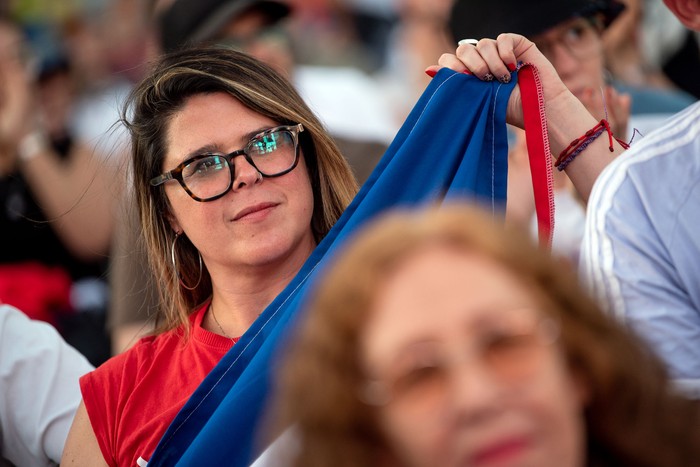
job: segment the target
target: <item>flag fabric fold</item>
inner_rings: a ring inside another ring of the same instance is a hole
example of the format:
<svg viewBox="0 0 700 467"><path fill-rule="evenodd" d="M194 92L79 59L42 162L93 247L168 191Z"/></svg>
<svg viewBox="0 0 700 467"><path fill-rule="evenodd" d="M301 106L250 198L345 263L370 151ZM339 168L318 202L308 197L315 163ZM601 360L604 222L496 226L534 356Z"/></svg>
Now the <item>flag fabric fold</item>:
<svg viewBox="0 0 700 467"><path fill-rule="evenodd" d="M382 158L351 204L284 291L273 301L200 385L169 427L148 463L149 467L179 465L214 465L247 466L263 448L256 437L270 390L275 354L283 350L284 339L303 310L304 300L324 266L352 234L373 218L388 209L438 203L444 200L476 200L498 217L504 213L507 181L507 135L505 116L508 99L517 81L515 72L510 83L484 82L472 76L443 69L433 78ZM320 381L309 384L324 384Z"/></svg>

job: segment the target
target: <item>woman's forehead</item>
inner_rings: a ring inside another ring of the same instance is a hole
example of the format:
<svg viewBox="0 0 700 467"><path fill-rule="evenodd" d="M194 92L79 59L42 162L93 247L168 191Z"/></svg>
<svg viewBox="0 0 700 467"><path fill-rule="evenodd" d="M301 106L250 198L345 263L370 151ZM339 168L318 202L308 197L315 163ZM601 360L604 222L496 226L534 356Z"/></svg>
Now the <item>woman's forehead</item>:
<svg viewBox="0 0 700 467"><path fill-rule="evenodd" d="M482 254L460 251L453 248L432 248L410 256L384 279L378 289L365 330L366 339L382 341L382 345L389 345L391 340L387 333L391 333L395 337L397 345L407 339L427 333L439 333L457 326L466 329L474 328L487 323L517 318L537 316L538 297L507 267Z"/></svg>
<svg viewBox="0 0 700 467"><path fill-rule="evenodd" d="M239 149L244 146L251 137L261 131L277 125L273 119L262 115L246 107L239 101L226 93L221 92L206 94L198 94L188 97L179 110L171 116L166 126L164 142L165 157L166 161L184 159L195 152L229 152Z"/></svg>

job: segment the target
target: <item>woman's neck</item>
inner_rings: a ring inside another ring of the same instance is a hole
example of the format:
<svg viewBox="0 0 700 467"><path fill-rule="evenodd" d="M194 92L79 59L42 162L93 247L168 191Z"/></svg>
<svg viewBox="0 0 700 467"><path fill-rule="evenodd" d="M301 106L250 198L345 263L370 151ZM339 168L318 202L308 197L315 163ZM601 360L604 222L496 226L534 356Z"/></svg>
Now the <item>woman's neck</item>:
<svg viewBox="0 0 700 467"><path fill-rule="evenodd" d="M310 254L310 252L303 254L299 254L281 259L270 264L260 265L239 265L219 271L211 271L213 292L212 303L216 311L216 321L209 310L203 321L203 325L206 329L219 334L223 332L230 337L237 337L243 334L264 310L282 291L297 274Z"/></svg>

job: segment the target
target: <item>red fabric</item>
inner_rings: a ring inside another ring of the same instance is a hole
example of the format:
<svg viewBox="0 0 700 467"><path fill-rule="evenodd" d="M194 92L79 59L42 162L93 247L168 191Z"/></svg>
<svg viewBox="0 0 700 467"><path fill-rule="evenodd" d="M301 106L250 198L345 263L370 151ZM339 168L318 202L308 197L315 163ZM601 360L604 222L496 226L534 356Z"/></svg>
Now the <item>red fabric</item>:
<svg viewBox="0 0 700 467"><path fill-rule="evenodd" d="M205 330L201 325L208 303L193 313L190 319L193 325L190 339L185 345L181 328L153 337L142 338L135 346L124 353L114 357L95 370L80 379L82 395L92 426L101 450L108 464L114 466L136 466L139 456L147 461L151 456L158 442L177 413L204 378L231 347L233 343L230 339Z"/></svg>
<svg viewBox="0 0 700 467"><path fill-rule="evenodd" d="M11 305L21 310L32 319L40 320L57 325L57 313L65 313L72 310L70 300L71 278L65 270L59 267L50 267L37 262L28 262L26 263L6 264L0 265L0 302Z"/></svg>
<svg viewBox="0 0 700 467"><path fill-rule="evenodd" d="M551 157L542 92L536 68L529 64L523 64L518 71L518 77L521 94L527 145L533 186L539 237L540 244L550 250L552 242L554 225L554 202Z"/></svg>

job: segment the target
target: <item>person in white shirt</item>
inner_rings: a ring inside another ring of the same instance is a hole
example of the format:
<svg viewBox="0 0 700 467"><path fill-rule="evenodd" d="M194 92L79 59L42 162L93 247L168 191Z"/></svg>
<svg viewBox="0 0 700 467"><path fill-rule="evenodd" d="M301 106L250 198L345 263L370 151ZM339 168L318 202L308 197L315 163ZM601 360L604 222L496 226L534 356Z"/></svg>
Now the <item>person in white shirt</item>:
<svg viewBox="0 0 700 467"><path fill-rule="evenodd" d="M44 322L29 319L23 312L9 305L0 305L0 466L6 460L19 467L37 467L58 464L73 417L81 399L78 381L79 377L94 369L85 357L63 340L54 327Z"/></svg>

